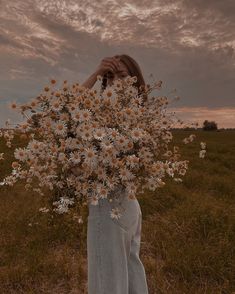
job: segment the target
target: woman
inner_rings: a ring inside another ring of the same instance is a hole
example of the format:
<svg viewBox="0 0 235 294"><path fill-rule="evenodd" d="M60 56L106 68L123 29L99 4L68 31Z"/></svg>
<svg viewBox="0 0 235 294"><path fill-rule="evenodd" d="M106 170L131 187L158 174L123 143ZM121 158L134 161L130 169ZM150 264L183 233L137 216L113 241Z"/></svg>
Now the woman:
<svg viewBox="0 0 235 294"><path fill-rule="evenodd" d="M148 294L148 291L145 270L139 256L141 236L142 215L140 206L137 199L129 199L122 186L118 186L115 191L112 192L117 200L110 202L107 198L99 199L98 205L88 204L89 209L87 237L88 275L88 294ZM145 84L140 68L136 61L128 55L123 54L105 58L101 62L95 71L82 85L91 89L95 83L99 74L103 77L102 84L103 91L107 85L111 85L116 78L124 78L128 75L137 77L136 85L140 94ZM121 210L125 211L123 215L118 219L110 217L110 210L119 204Z"/></svg>

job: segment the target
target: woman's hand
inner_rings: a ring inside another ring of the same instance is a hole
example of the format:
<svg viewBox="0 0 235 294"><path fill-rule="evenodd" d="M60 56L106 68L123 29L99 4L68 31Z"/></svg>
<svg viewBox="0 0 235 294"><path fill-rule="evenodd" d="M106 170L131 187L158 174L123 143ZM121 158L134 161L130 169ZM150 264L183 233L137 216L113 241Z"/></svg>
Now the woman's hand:
<svg viewBox="0 0 235 294"><path fill-rule="evenodd" d="M119 65L120 58L118 57L105 57L107 58L103 58L100 63L96 70L97 74L98 74L102 76L109 72L114 73L120 70L120 63Z"/></svg>
<svg viewBox="0 0 235 294"><path fill-rule="evenodd" d="M97 76L99 75L103 76L109 72L110 72L113 74L117 71L121 70L120 69L119 66L120 58L117 56L113 56L115 57L107 57L101 60L101 61L94 73L84 82L83 82L82 86L89 89L93 87L97 80Z"/></svg>

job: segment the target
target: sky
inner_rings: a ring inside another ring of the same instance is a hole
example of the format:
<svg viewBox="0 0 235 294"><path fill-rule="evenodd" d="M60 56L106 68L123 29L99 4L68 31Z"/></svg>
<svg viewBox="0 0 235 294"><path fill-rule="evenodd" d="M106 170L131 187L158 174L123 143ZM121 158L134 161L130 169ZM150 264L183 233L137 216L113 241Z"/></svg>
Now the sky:
<svg viewBox="0 0 235 294"><path fill-rule="evenodd" d="M227 0L107 0L93 1L24 0L0 0L0 127L9 117L13 123L21 118L8 108L10 102L24 103L39 95L53 77L60 83L64 80L81 83L85 81L96 69L103 57L111 57L116 54L127 54L134 58L141 67L146 83L163 80L162 90L152 93L158 95L165 95L169 97L180 96L180 100L176 101L168 107L176 111L178 117L190 122L196 121L202 124L205 119L216 121L219 128L226 128L235 127L235 0Z"/></svg>

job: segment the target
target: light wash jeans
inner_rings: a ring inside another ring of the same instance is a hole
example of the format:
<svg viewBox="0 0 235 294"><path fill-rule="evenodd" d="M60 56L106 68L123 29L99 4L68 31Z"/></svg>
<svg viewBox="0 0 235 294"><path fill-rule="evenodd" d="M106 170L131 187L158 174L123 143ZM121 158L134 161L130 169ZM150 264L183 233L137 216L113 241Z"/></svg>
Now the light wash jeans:
<svg viewBox="0 0 235 294"><path fill-rule="evenodd" d="M88 268L88 294L148 294L148 290L145 271L144 267L139 257L141 236L141 231L142 215L140 206L137 199L132 200L128 198L121 188L117 188L113 195L120 196L119 201L114 200L112 203L107 199L100 199L98 205L88 204L89 210L87 232L87 246ZM120 219L112 219L110 216L110 210L118 206L121 210L122 215Z"/></svg>

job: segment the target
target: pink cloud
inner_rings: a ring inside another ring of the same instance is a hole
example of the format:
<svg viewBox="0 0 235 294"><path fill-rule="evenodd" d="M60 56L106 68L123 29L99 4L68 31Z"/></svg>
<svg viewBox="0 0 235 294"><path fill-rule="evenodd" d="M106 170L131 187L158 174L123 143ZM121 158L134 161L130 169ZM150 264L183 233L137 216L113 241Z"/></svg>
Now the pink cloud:
<svg viewBox="0 0 235 294"><path fill-rule="evenodd" d="M218 124L218 128L235 128L235 108L230 108L226 107L222 108L216 108L212 109L205 107L181 107L177 108L169 107L169 111L174 111L179 118L185 121L192 122L198 122L201 127L204 121L205 120L214 121Z"/></svg>

